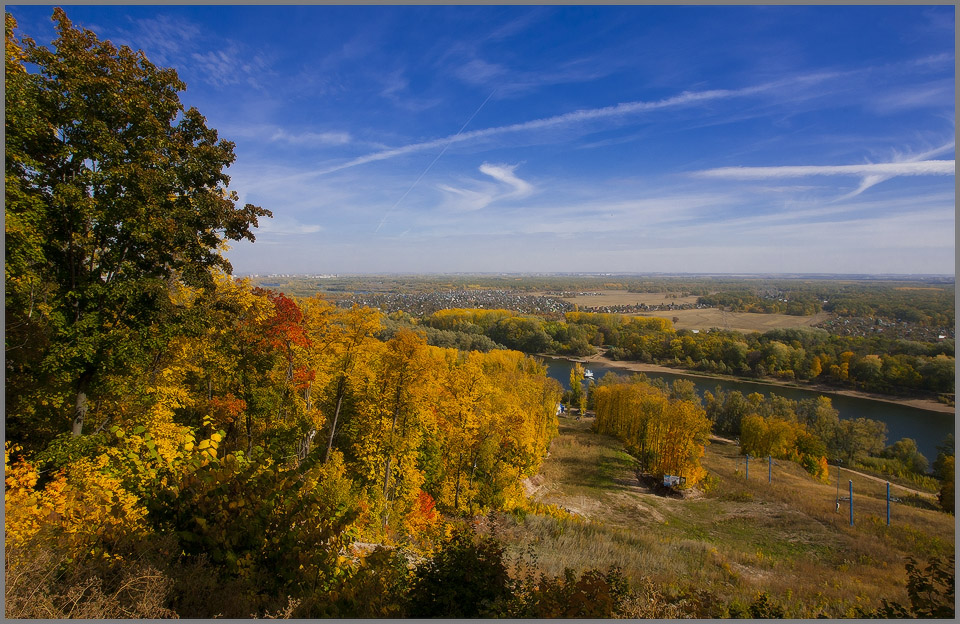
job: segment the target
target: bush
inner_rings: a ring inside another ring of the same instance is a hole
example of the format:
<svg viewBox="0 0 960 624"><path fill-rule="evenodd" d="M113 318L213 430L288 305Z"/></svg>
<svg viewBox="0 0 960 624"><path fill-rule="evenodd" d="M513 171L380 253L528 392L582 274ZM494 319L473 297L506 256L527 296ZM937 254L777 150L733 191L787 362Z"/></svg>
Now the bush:
<svg viewBox="0 0 960 624"><path fill-rule="evenodd" d="M70 563L62 553L47 544L35 542L6 548L5 555L5 618L53 619L68 618L101 619L160 618L176 617L176 613L167 608L173 581L150 562L105 558L91 559L80 565Z"/></svg>
<svg viewBox="0 0 960 624"><path fill-rule="evenodd" d="M870 612L858 610L858 617L889 618L944 618L951 619L955 617L955 556L951 555L945 559L937 557L930 559L925 569L921 569L914 558L909 558L905 566L908 576L907 589L910 605L906 606L896 602L890 602L884 599L880 608Z"/></svg>
<svg viewBox="0 0 960 624"><path fill-rule="evenodd" d="M513 590L504 559L504 547L493 537L480 537L467 530L460 529L445 542L439 551L416 570L408 600L407 614L411 617L432 617L457 618L494 617L504 611L507 603L513 598Z"/></svg>
<svg viewBox="0 0 960 624"><path fill-rule="evenodd" d="M785 611L782 606L773 601L766 592L760 592L749 606L745 606L738 602L731 603L729 610L730 618L774 619L773 618L781 619L785 617Z"/></svg>
<svg viewBox="0 0 960 624"><path fill-rule="evenodd" d="M521 617L541 618L610 618L619 612L628 594L626 581L618 568L604 573L596 569L584 571L578 579L573 570L566 568L562 577L549 578L543 575L536 586L525 596L521 610Z"/></svg>
<svg viewBox="0 0 960 624"><path fill-rule="evenodd" d="M317 608L306 608L302 606L294 611L295 617L376 618L402 618L405 614L404 596L409 589L410 577L406 559L399 551L378 546L374 551L364 558L362 565L352 574L344 579L340 586L334 591L326 595L317 597Z"/></svg>

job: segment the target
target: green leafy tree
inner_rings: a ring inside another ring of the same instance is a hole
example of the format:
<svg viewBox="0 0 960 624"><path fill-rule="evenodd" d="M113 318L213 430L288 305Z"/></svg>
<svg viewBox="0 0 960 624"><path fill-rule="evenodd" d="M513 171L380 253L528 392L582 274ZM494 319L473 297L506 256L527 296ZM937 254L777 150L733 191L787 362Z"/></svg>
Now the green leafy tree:
<svg viewBox="0 0 960 624"><path fill-rule="evenodd" d="M15 230L7 242L7 322L15 340L35 339L31 350L7 348L8 373L19 387L35 387L42 381L58 390L60 415L73 402L73 435L82 434L90 399L105 393L109 371L122 369L161 347L145 342L151 326L170 313L169 280L181 279L191 285L212 286L212 270L231 271L230 263L219 253L225 240L255 239L251 230L268 211L250 204L239 208L224 171L234 160L234 144L219 137L195 108L184 109L177 94L186 88L174 70L156 67L140 52L99 40L93 32L73 26L62 8L54 9L57 37L50 48L14 36L15 21L6 19L6 220Z"/></svg>
<svg viewBox="0 0 960 624"><path fill-rule="evenodd" d="M925 456L920 453L917 446L916 441L910 438L903 438L885 449L881 455L884 457L896 459L907 469L915 473L921 474L925 473L929 464Z"/></svg>
<svg viewBox="0 0 960 624"><path fill-rule="evenodd" d="M879 453L885 448L886 424L882 422L864 418L840 420L836 430L836 437L827 443L833 454L842 458L845 464L849 466L869 455L874 455Z"/></svg>
<svg viewBox="0 0 960 624"><path fill-rule="evenodd" d="M941 479L944 478L944 465L948 458L955 456L955 443L954 436L951 432L945 438L943 442L937 446L938 454L932 466L934 475Z"/></svg>
<svg viewBox="0 0 960 624"><path fill-rule="evenodd" d="M938 499L942 509L953 514L955 507L955 456L951 455L944 460L942 467L941 489L938 495Z"/></svg>
<svg viewBox="0 0 960 624"><path fill-rule="evenodd" d="M580 410L581 404L585 403L584 393L582 383L585 377L585 369L580 363L575 362L571 368L569 379L570 387L570 401L571 405L576 405ZM581 414L584 412L581 410Z"/></svg>

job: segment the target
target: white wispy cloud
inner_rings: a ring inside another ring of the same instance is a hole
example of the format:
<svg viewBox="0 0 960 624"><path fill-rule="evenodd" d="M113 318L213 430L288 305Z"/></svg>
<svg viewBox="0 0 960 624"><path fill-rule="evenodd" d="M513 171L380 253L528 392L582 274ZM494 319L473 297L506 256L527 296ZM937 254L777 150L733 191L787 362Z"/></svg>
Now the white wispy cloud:
<svg viewBox="0 0 960 624"><path fill-rule="evenodd" d="M926 160L917 162L901 162L846 165L812 165L756 167L724 167L694 172L695 176L703 177L744 180L833 175L862 176L884 176L951 175L955 174L955 160Z"/></svg>
<svg viewBox="0 0 960 624"><path fill-rule="evenodd" d="M944 79L923 84L915 85L909 85L874 98L870 101L869 106L878 113L887 114L900 112L911 109L923 108L952 107L955 100L955 87L953 79Z"/></svg>
<svg viewBox="0 0 960 624"><path fill-rule="evenodd" d="M850 165L817 165L754 167L726 167L697 171L692 174L697 177L742 180L760 180L820 176L856 176L861 178L859 187L833 201L841 201L855 197L871 187L895 177L906 176L955 175L955 160L936 160L931 157L955 151L955 141L950 141L942 145L919 153L895 152L891 162Z"/></svg>
<svg viewBox="0 0 960 624"><path fill-rule="evenodd" d="M955 148L955 142L951 141L941 146L918 154L900 153L895 153L893 162L900 163L916 163L925 161L931 158L954 150ZM836 200L837 202L855 197L871 187L896 176L889 174L884 174L876 173L863 177L858 188Z"/></svg>
<svg viewBox="0 0 960 624"><path fill-rule="evenodd" d="M475 184L474 188L459 188L444 184L436 185L440 190L452 195L454 200L449 207L459 211L473 211L482 209L495 202L504 200L524 198L534 193L535 189L533 185L517 176L514 172L518 165L494 164L484 162L478 170L501 184L497 185L488 183ZM505 191L504 186L510 189Z"/></svg>
<svg viewBox="0 0 960 624"><path fill-rule="evenodd" d="M318 224L301 223L297 219L280 217L281 218L265 219L260 220L256 233L258 235L264 234L271 235L312 234L323 231L324 227Z"/></svg>
<svg viewBox="0 0 960 624"><path fill-rule="evenodd" d="M120 35L114 38L116 43L126 45L135 50L142 49L152 61L162 66L173 65L185 58L190 50L194 49L203 32L199 26L185 19L159 13L156 17L133 20L130 28L119 28Z"/></svg>
<svg viewBox="0 0 960 624"><path fill-rule="evenodd" d="M831 78L833 74L819 74L737 89L719 89L700 91L686 91L674 96L654 101L633 101L600 108L582 109L554 116L512 124L459 133L455 135L379 151L313 173L313 175L323 175L372 162L385 160L413 153L510 133L548 129L566 125L579 124L600 120L615 118L718 100L749 96L794 84L814 82Z"/></svg>
<svg viewBox="0 0 960 624"><path fill-rule="evenodd" d="M236 44L230 43L224 48L191 54L193 67L204 75L208 81L216 86L223 87L232 85L245 84L255 88L262 88L262 77L269 72L269 63L265 56L261 54L248 55L243 53Z"/></svg>
<svg viewBox="0 0 960 624"><path fill-rule="evenodd" d="M479 58L475 58L458 68L455 72L456 76L462 80L470 84L486 84L493 80L503 76L508 72L505 68L499 64L489 63Z"/></svg>
<svg viewBox="0 0 960 624"><path fill-rule="evenodd" d="M513 187L513 191L502 196L504 198L509 197L514 198L518 198L527 196L533 192L534 188L531 184L517 177L514 172L518 165L493 164L484 162L479 168L479 171L503 183Z"/></svg>
<svg viewBox="0 0 960 624"><path fill-rule="evenodd" d="M446 193L450 194L453 200L451 203L453 208L460 211L470 211L481 210L490 204L493 200L494 194L487 190L479 190L454 187L444 184L440 184L436 187Z"/></svg>
<svg viewBox="0 0 960 624"><path fill-rule="evenodd" d="M438 97L427 97L420 95L415 95L411 92L409 80L406 76L406 68L400 67L386 73L378 73L374 72L371 76L372 81L380 83L379 95L391 102L396 106L404 110L415 112L421 112L437 106L443 103L443 99Z"/></svg>
<svg viewBox="0 0 960 624"><path fill-rule="evenodd" d="M616 63L610 63L608 58L586 57L563 62L548 70L539 67L534 70L523 71L475 58L456 68L453 73L456 77L468 84L496 89L498 98L509 97L528 93L546 86L563 84L588 82L608 76L620 69Z"/></svg>
<svg viewBox="0 0 960 624"><path fill-rule="evenodd" d="M352 135L348 132L339 132L335 131L323 132L308 132L292 134L282 129L277 129L270 138L273 141L282 141L293 144L343 145L352 142Z"/></svg>

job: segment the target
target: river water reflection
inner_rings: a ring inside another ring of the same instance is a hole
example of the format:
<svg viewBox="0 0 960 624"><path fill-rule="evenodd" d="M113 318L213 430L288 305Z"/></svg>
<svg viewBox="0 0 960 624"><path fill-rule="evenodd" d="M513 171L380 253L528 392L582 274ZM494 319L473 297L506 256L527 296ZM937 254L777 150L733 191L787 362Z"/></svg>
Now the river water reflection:
<svg viewBox="0 0 960 624"><path fill-rule="evenodd" d="M936 446L943 442L947 435L955 432L954 414L936 412L898 404L841 395L824 394L830 398L841 419L850 419L862 417L881 421L887 424L887 445L907 436L916 440L919 449L931 463L937 456ZM693 382L699 395L703 396L704 391L714 392L718 385L726 392L737 389L745 395L756 392L767 396L774 394L794 400L814 398L822 394L814 391L749 382L705 378L676 373L644 372L649 379L661 378L670 383L679 377ZM562 358L542 357L548 368L548 376L559 381L565 389L569 389L569 377L573 362ZM630 375L631 371L621 368L591 362L584 366L592 371L597 382L608 372Z"/></svg>

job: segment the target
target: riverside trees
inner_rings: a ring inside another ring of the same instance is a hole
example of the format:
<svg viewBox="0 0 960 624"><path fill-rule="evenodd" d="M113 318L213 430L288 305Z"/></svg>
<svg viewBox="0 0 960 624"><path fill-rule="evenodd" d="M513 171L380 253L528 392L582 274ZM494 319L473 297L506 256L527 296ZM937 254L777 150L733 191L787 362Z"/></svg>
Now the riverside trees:
<svg viewBox="0 0 960 624"><path fill-rule="evenodd" d="M896 395L935 393L950 401L955 390L953 377L955 365L953 340L922 342L892 339L877 335L866 337L838 336L821 329L777 329L762 333L745 333L715 328L700 332L675 329L669 319L605 313L566 312L563 320L547 320L506 310L445 309L426 316L420 322L432 331L457 331L461 336L486 337L488 347L495 343L529 353L553 353L582 356L594 353L597 347L606 346L608 355L614 359L657 363L715 373L805 381ZM432 335L431 340L439 345L440 337Z"/></svg>

